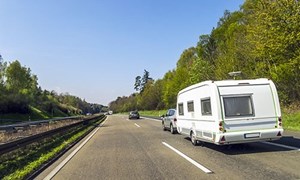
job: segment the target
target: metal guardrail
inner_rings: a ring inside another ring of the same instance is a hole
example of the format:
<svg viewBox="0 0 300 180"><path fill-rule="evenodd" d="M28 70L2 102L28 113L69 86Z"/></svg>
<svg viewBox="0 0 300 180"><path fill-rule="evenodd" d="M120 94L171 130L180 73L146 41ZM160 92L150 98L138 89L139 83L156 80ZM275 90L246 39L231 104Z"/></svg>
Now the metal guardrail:
<svg viewBox="0 0 300 180"><path fill-rule="evenodd" d="M85 120L69 125L55 129L38 134L28 137L18 140L3 144L0 145L0 154L3 154L21 148L34 142L36 142L45 138L50 137L59 133L65 132L74 127L78 126L82 124L88 124L89 122L98 118L104 117L104 115L99 115L101 116L95 116Z"/></svg>
<svg viewBox="0 0 300 180"><path fill-rule="evenodd" d="M83 117L81 116L73 116L69 117L56 118L45 120L33 121L29 121L18 123L6 125L1 125L0 127L0 131L3 130L1 131L5 130L3 131L15 130L17 126L18 127L30 127L28 126L43 124L55 121L70 120L80 119Z"/></svg>

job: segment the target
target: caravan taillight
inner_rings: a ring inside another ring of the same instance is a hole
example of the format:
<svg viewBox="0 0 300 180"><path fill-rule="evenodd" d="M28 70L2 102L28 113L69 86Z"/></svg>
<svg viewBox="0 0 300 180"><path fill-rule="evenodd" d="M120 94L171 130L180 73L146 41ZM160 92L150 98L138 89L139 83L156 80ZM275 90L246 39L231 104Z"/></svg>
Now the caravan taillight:
<svg viewBox="0 0 300 180"><path fill-rule="evenodd" d="M278 119L278 125L281 126L282 126L282 118L280 116Z"/></svg>
<svg viewBox="0 0 300 180"><path fill-rule="evenodd" d="M220 121L219 124L220 127L223 126L222 121Z"/></svg>
<svg viewBox="0 0 300 180"><path fill-rule="evenodd" d="M219 131L226 132L223 127L223 122L221 120L219 123Z"/></svg>

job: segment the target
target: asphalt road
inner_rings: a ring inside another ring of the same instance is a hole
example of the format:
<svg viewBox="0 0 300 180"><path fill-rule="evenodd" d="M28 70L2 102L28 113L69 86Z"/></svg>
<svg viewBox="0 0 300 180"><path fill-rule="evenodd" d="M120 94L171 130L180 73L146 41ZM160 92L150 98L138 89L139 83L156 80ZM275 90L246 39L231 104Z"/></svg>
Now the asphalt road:
<svg viewBox="0 0 300 180"><path fill-rule="evenodd" d="M225 146L218 146L211 144L204 144L204 146L193 146L188 138L182 135L177 134L173 135L167 131L163 131L161 127L161 122L144 118L137 120L128 120L127 116L112 115L108 117L105 123L87 142L55 175L52 179L114 179L201 179L265 179L300 179L300 138L299 133L288 133L279 141L271 142L275 144L259 143L253 143L241 145ZM52 172L66 158L71 154L71 150L50 167L49 167L35 179L43 179ZM296 147L296 149L277 146L283 144ZM189 157L188 161L184 155ZM79 146L78 144L72 151Z"/></svg>

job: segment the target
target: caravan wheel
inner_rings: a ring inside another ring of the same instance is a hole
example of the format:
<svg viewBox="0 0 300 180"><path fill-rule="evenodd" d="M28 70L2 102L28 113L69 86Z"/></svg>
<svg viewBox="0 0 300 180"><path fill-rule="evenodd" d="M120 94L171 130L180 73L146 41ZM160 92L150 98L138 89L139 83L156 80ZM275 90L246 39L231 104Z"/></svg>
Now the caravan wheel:
<svg viewBox="0 0 300 180"><path fill-rule="evenodd" d="M196 135L192 132L194 131L191 131L190 136L191 141L194 146L197 146L198 144L198 140L196 140Z"/></svg>

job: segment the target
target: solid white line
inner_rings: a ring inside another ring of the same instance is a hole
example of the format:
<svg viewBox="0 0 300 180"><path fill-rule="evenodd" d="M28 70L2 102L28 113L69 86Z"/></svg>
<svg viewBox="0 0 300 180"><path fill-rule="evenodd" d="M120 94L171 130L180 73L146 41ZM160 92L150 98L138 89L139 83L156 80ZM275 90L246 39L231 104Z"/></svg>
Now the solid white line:
<svg viewBox="0 0 300 180"><path fill-rule="evenodd" d="M96 128L92 134L78 147L65 159L53 170L43 179L45 180L49 180L53 178L63 167L67 164L78 151L89 141L100 128L106 121L107 119L103 122L104 123L100 125L100 127Z"/></svg>
<svg viewBox="0 0 300 180"><path fill-rule="evenodd" d="M300 151L300 148L295 147L286 145L279 144L270 142L262 142L262 143L276 146L286 148L288 149Z"/></svg>
<svg viewBox="0 0 300 180"><path fill-rule="evenodd" d="M203 171L208 174L210 173L214 173L208 169L192 159L176 149L168 144L164 142L162 142L163 144L169 148L174 151L181 156L194 165Z"/></svg>
<svg viewBox="0 0 300 180"><path fill-rule="evenodd" d="M140 128L142 126L139 126L139 125L135 123L135 127L136 126Z"/></svg>

